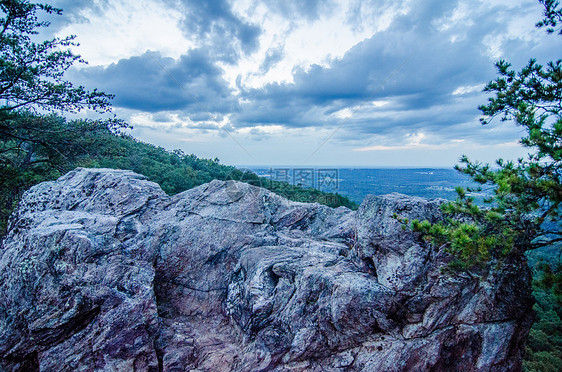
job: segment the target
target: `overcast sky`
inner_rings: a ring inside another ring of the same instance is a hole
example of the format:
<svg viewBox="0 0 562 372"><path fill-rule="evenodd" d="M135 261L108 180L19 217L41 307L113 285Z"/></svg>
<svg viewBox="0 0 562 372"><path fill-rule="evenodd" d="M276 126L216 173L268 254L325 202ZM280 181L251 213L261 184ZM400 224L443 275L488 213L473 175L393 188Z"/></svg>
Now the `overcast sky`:
<svg viewBox="0 0 562 372"><path fill-rule="evenodd" d="M139 139L172 149L179 148L202 157L219 158L225 164L367 166L453 166L462 153L488 163L499 157L514 158L525 153L517 143L522 133L516 125L497 122L486 126L480 124L477 106L486 102L483 85L495 77L494 62L503 57L519 69L533 56L541 63L561 58L562 38L533 28L543 13L537 0L375 0L371 1L273 0L252 1L152 0L59 0L49 2L64 9L63 15L54 19L45 36L75 34L81 44L75 51L90 63L70 71L67 77L74 82L115 94L114 111L135 126L133 133Z"/></svg>

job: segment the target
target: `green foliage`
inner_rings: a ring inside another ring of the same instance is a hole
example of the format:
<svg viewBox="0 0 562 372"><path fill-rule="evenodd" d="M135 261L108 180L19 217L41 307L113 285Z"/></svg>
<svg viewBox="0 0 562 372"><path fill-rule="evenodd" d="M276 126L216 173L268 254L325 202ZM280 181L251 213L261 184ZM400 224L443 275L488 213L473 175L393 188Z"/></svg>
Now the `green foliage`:
<svg viewBox="0 0 562 372"><path fill-rule="evenodd" d="M32 37L38 34L38 29L49 26L48 22L38 20L36 14L38 10L51 14L61 14L62 10L49 5L32 3L27 0L0 0L0 11L3 15L0 19L0 101L5 102L0 108L0 113L24 107L51 110L77 111L84 107L100 111L106 111L110 109L109 100L111 96L95 90L91 92L86 91L83 86L75 87L71 83L63 79L64 73L76 62L84 62L78 55L74 55L67 47L76 45L74 35L62 39L56 38L39 42L35 42Z"/></svg>
<svg viewBox="0 0 562 372"><path fill-rule="evenodd" d="M507 62L501 60L496 64L499 77L486 85L485 91L492 93L487 104L479 107L483 114L482 122L487 125L494 117L500 117L502 121L512 120L524 129L526 134L521 140L521 144L529 149L528 158L511 161L498 160L494 167L469 160L465 155L456 169L470 176L476 182L492 191L492 196L485 200L485 206L478 205L465 189L457 188L458 200L442 205L445 221L433 225L426 223L412 224L413 229L423 234L427 240L445 247L453 256L452 267L467 271L474 271L499 264L511 256L522 256L526 251L562 241L562 230L559 215L562 198L562 60L548 63L546 67L537 64L536 60L532 59L520 72L515 72ZM556 27L560 21L561 12L557 1L539 1L545 6L545 17L538 26Z"/></svg>
<svg viewBox="0 0 562 372"><path fill-rule="evenodd" d="M524 370L528 372L549 371L562 371L562 274L558 263L553 271L551 264L541 263L534 268L534 279L533 292L536 302L533 308L536 314L535 322L530 332L526 347L526 352L524 363Z"/></svg>
<svg viewBox="0 0 562 372"><path fill-rule="evenodd" d="M122 121L116 119L103 121L80 121L69 124L61 117L54 115L33 115L32 112L45 111L65 111L76 112L83 108L106 112L110 110L109 100L113 97L96 90L89 92L82 87L74 87L72 83L64 80L64 73L75 63L85 62L78 56L74 54L67 48L75 44L73 36L36 42L38 30L48 26L49 22L39 21L36 13L40 11L50 14L61 14L61 10L46 4L33 3L27 0L0 0L0 103L0 197L0 236L6 225L7 217L24 190L41 181L56 178L76 164L80 157L87 155L92 141L98 140L97 133L106 130L117 130L126 126Z"/></svg>
<svg viewBox="0 0 562 372"><path fill-rule="evenodd" d="M536 24L537 27L547 27L547 33L555 33L557 26L559 29L559 33L562 34L562 27L560 26L562 23L562 9L559 8L559 1L555 0L538 0L545 7L544 13L544 17L541 21Z"/></svg>
<svg viewBox="0 0 562 372"><path fill-rule="evenodd" d="M0 237L5 230L8 218L24 191L40 182L54 179L77 167L97 167L123 169L129 169L146 176L151 180L159 184L166 193L175 194L216 179L223 180L239 180L269 189L292 200L303 202L316 202L334 207L345 206L351 208L358 207L347 198L337 194L331 194L258 177L253 173L245 173L233 167L220 164L218 159L201 159L192 154L188 155L179 150L168 151L163 148L141 142L120 132L121 122L112 120L97 121L87 120L79 120L69 121L58 115L35 115L28 112L13 112L0 119L4 126L12 128L5 135L0 128L0 208Z"/></svg>
<svg viewBox="0 0 562 372"><path fill-rule="evenodd" d="M35 184L46 180L55 179L75 167L77 163L90 156L92 151L100 146L104 136L111 134L114 129L113 121L76 121L69 123L63 118L54 114L43 116L34 115L28 112L12 112L0 114L0 228L4 229L7 218L23 191Z"/></svg>
<svg viewBox="0 0 562 372"><path fill-rule="evenodd" d="M452 259L449 265L451 269L456 270L477 272L488 267L491 261L499 262L510 255L520 254L530 239L525 234L519 234L501 212L501 208L495 206L491 208L482 208L476 204L473 197L468 197L464 189L457 189L458 197L456 201L443 204L441 208L445 217L444 221L432 224L428 221L412 221L410 226L415 231L421 233L425 240L437 246L443 246L446 251L451 254ZM409 221L403 221L406 225Z"/></svg>

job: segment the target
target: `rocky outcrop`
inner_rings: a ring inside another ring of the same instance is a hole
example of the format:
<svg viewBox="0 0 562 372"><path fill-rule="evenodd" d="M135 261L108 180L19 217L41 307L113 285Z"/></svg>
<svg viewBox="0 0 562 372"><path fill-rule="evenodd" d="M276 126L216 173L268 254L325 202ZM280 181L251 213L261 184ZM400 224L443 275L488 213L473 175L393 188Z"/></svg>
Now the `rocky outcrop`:
<svg viewBox="0 0 562 372"><path fill-rule="evenodd" d="M513 371L521 368L521 352L532 318L528 271L524 262L514 262L479 278L441 273L449 258L442 250L427 245L413 233L403 230L392 214L410 218L440 219L438 202L395 194L367 198L358 211L292 202L266 190L233 181L215 181L169 198L155 183L129 171L78 169L53 182L40 183L26 193L12 219L0 253L0 371L341 371Z"/></svg>

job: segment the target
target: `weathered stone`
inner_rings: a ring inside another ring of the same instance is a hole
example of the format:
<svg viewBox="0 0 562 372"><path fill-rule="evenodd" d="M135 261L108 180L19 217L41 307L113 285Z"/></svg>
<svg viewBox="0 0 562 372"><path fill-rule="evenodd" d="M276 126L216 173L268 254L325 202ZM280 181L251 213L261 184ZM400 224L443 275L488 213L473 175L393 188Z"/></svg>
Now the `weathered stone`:
<svg viewBox="0 0 562 372"><path fill-rule="evenodd" d="M100 169L78 169L53 182L41 183L27 192L13 216L0 255L0 370L13 371L345 371L509 371L521 369L521 351L532 320L529 275L525 262L513 262L481 278L441 274L449 257L437 247L430 247L392 217L395 213L404 218L439 220L439 202L395 194L368 197L357 212L289 201L269 191L234 181L215 181L169 198L157 185L132 172Z"/></svg>

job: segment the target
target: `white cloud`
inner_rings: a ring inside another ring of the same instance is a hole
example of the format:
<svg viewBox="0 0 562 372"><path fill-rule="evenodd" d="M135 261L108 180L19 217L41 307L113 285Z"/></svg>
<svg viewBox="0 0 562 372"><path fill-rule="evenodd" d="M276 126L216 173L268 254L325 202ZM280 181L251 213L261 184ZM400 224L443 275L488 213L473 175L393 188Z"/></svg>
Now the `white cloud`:
<svg viewBox="0 0 562 372"><path fill-rule="evenodd" d="M448 31L450 29L457 29L460 27L468 27L473 26L474 22L471 17L471 15L474 4L472 1L471 3L465 2L459 2L458 6L455 8L451 14L436 21L433 23L440 32Z"/></svg>
<svg viewBox="0 0 562 372"><path fill-rule="evenodd" d="M542 30L536 30L533 25L540 17L540 7L535 0L462 0L453 2L377 1L350 0L327 2L301 17L268 7L266 1L230 0L234 23L260 27L258 47L240 51L237 31L223 33L220 27L213 29L213 16L204 12L198 21L214 30L206 37L188 34L189 8L182 14L165 0L92 0L104 10L96 12L87 7L70 24L59 30L58 35L77 34L82 46L76 50L94 65L107 65L125 58L119 68L91 69L93 78L83 84L118 94L115 103L128 108L127 115L139 138L171 148L181 147L202 156L218 157L232 164L254 162L244 148L262 163L289 164L311 161L326 164L404 165L414 163L421 165L453 163L462 152L515 153L520 146L513 140L521 135L503 125L479 126L477 105L485 102L483 95L477 94L494 75L492 61L505 55L506 59L548 56L558 49L556 42L548 44ZM154 55L175 58L165 60L175 73L194 83L186 87L181 79L172 82L166 74L148 77ZM220 51L235 44L230 55L219 62L212 52ZM201 105L190 104L190 94L201 98ZM158 51L153 55L143 55L147 49ZM309 4L293 2L299 9ZM196 6L191 2L185 1L186 6Z"/></svg>
<svg viewBox="0 0 562 372"><path fill-rule="evenodd" d="M378 145L358 148L354 148L353 151L357 152L376 151L406 150L407 149L437 149L447 147L447 144L434 144L422 143L427 137L426 133L420 132L413 133L406 134L406 143L402 145L393 145L389 146L385 145ZM449 146L458 143L458 140L454 140L450 142Z"/></svg>
<svg viewBox="0 0 562 372"><path fill-rule="evenodd" d="M313 65L328 67L335 60L343 57L345 53L360 42L388 28L395 17L408 11L407 2L395 4L381 8L375 5L363 2L360 11L362 23L358 25L350 22L347 16L356 2L350 0L334 2L335 7L327 14L317 20L299 19L289 19L273 13L263 4L245 1L234 3L234 12L244 20L253 24L259 24L262 29L259 50L250 56L243 58L237 66L231 66L221 65L225 70L225 78L235 88L237 79L240 75L242 83L245 87L258 88L273 82L282 83L293 82L293 71L298 67L306 70ZM271 48L278 48L283 47L284 56L272 69L265 74L258 74L260 66L263 62L267 50Z"/></svg>
<svg viewBox="0 0 562 372"><path fill-rule="evenodd" d="M479 85L467 86L463 86L459 87L453 91L452 95L464 95L472 93L481 92L486 84L477 84Z"/></svg>
<svg viewBox="0 0 562 372"><path fill-rule="evenodd" d="M74 50L92 65L107 65L129 57L142 54L148 50L157 50L164 56L176 58L185 53L194 44L183 36L178 24L182 16L179 12L159 2L149 1L126 0L110 2L102 7L100 0L93 0L105 10L101 13L97 13L93 8L84 8L81 12L84 22L70 24L61 29L56 36L77 35L78 41L81 45Z"/></svg>
<svg viewBox="0 0 562 372"><path fill-rule="evenodd" d="M353 112L352 109L348 108L344 108L346 109L339 110L331 115L333 116L340 119L347 119L352 117L353 116Z"/></svg>

